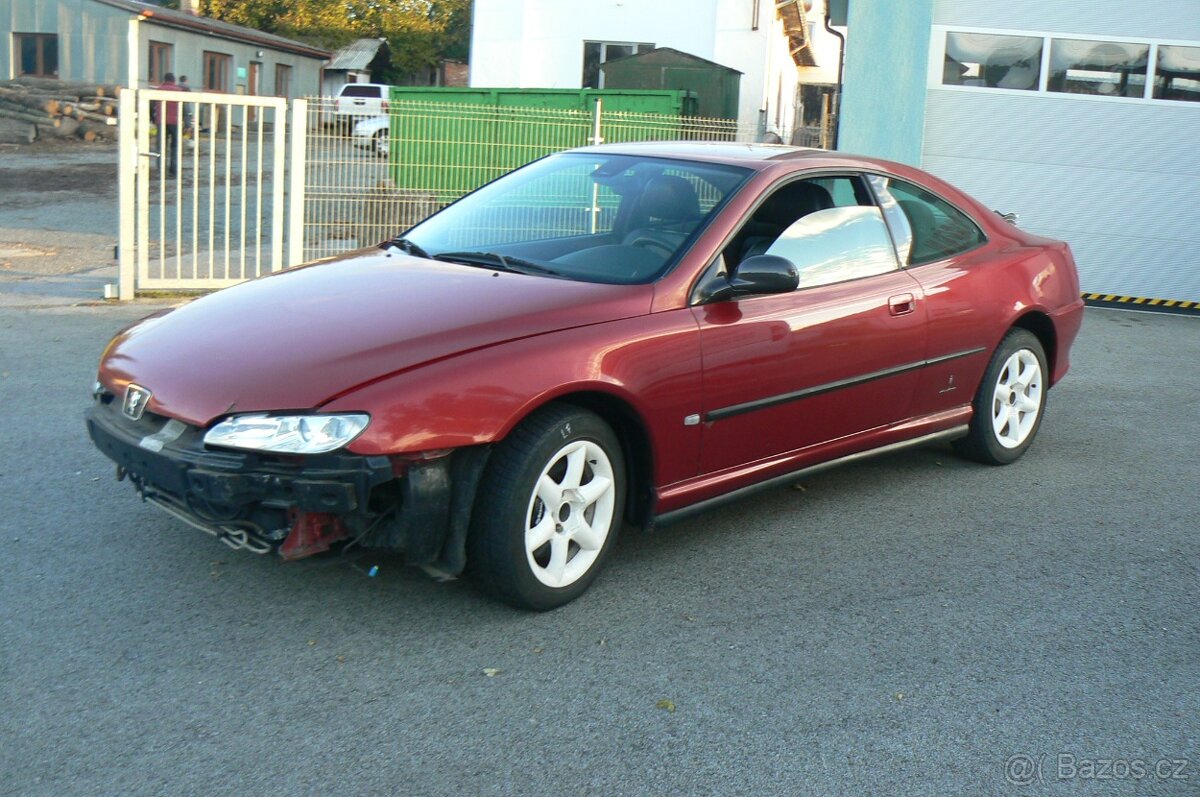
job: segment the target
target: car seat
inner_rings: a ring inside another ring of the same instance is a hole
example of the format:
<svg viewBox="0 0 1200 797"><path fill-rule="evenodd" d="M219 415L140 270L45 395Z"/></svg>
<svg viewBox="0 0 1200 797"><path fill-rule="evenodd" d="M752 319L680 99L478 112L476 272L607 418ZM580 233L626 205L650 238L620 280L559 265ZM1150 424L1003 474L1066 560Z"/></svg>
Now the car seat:
<svg viewBox="0 0 1200 797"><path fill-rule="evenodd" d="M784 186L769 197L754 214L741 233L739 262L751 256L765 253L774 241L797 220L811 213L835 207L832 197L825 188L814 183L802 181Z"/></svg>
<svg viewBox="0 0 1200 797"><path fill-rule="evenodd" d="M658 175L648 180L638 201L635 217L645 226L634 229L623 238L622 243L629 246L642 246L670 257L682 245L702 216L696 190L688 180L674 175Z"/></svg>

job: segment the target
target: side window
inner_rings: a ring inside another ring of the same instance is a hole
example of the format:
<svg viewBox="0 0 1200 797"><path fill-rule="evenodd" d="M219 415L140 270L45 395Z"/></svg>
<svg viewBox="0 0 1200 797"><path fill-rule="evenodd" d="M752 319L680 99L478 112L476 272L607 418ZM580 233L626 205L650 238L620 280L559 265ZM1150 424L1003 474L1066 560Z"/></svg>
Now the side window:
<svg viewBox="0 0 1200 797"><path fill-rule="evenodd" d="M800 219L790 227L772 245L766 253L787 258L795 264L799 273L799 287L803 288L829 284L881 274L896 270L898 266L881 212L877 207L854 206L822 210Z"/></svg>
<svg viewBox="0 0 1200 797"><path fill-rule="evenodd" d="M813 287L885 273L898 269L898 264L881 210L873 204L869 193L860 177L835 176L816 178L789 183L776 190L754 213L733 243L738 249L736 261L758 254L778 255L789 260L798 268L800 288Z"/></svg>
<svg viewBox="0 0 1200 797"><path fill-rule="evenodd" d="M842 207L873 204L869 195L863 188L860 179L845 176L815 178L805 181L823 188L831 195L834 207Z"/></svg>
<svg viewBox="0 0 1200 797"><path fill-rule="evenodd" d="M872 177L872 182L886 208L893 200L899 208L907 224L907 230L900 224L893 222L893 230L902 258L907 244L906 264L915 266L954 256L975 248L986 242L986 236L967 215L944 200L915 185L891 178Z"/></svg>

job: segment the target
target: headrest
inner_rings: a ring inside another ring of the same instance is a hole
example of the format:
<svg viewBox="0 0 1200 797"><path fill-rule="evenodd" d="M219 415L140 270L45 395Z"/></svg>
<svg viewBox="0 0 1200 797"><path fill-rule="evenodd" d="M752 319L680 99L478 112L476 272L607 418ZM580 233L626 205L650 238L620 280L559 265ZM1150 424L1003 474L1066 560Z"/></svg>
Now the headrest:
<svg viewBox="0 0 1200 797"><path fill-rule="evenodd" d="M801 217L817 211L835 207L831 196L825 188L810 182L796 182L785 186L772 195L756 212L754 216L756 220L787 227Z"/></svg>

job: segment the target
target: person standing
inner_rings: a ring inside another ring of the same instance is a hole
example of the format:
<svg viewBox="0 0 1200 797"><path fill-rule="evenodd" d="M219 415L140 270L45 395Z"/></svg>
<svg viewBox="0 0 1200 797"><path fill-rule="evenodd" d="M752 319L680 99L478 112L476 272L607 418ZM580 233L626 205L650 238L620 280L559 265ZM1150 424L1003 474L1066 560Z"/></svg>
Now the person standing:
<svg viewBox="0 0 1200 797"><path fill-rule="evenodd" d="M183 105L183 127L185 138L191 135L196 135L193 129L192 112L190 106L185 102ZM181 75L178 79L178 85L181 91L191 92L187 75ZM192 131L189 135L188 130Z"/></svg>
<svg viewBox="0 0 1200 797"><path fill-rule="evenodd" d="M167 162L167 169L172 177L178 176L178 141L181 106L181 102L154 101L152 105L152 118L159 128L162 142L166 152L162 154ZM176 83L173 73L167 72L164 76L164 81L155 89L167 91L186 91Z"/></svg>

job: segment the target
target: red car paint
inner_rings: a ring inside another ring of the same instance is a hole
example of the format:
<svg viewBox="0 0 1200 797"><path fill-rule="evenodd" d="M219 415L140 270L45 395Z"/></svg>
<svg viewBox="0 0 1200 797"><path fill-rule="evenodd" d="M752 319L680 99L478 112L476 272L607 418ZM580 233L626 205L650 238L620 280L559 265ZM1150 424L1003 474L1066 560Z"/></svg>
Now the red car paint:
<svg viewBox="0 0 1200 797"><path fill-rule="evenodd" d="M125 331L111 345L102 364L101 379L121 395L128 381L154 386L148 410L202 426L227 413L314 407L351 388L430 362L518 338L648 313L652 286L616 286L534 278L389 254L372 248L332 264L317 264L286 271L215 293Z"/></svg>
<svg viewBox="0 0 1200 797"><path fill-rule="evenodd" d="M233 412L314 409L371 414L370 426L347 448L357 454L405 454L498 441L535 408L564 396L584 394L629 418L646 459L656 514L671 511L813 464L960 426L971 418L970 401L997 344L1015 324L1027 324L1045 334L1051 385L1063 377L1083 314L1077 278L1067 245L1024 233L958 190L922 172L894 163L808 151L737 145L654 144L600 146L599 151L728 163L756 171L671 270L651 285L604 285L483 270L372 250L294 270L220 292L128 330L113 342L102 361L99 379L118 396L131 380L154 391L149 410L204 427ZM859 172L894 176L925 187L970 214L987 235L988 243L956 257L868 278L787 293L696 305L689 300L699 277L773 186L795 176ZM719 417L709 413L842 381L855 382L842 389L825 389L800 401ZM863 383L855 378L904 368Z"/></svg>

